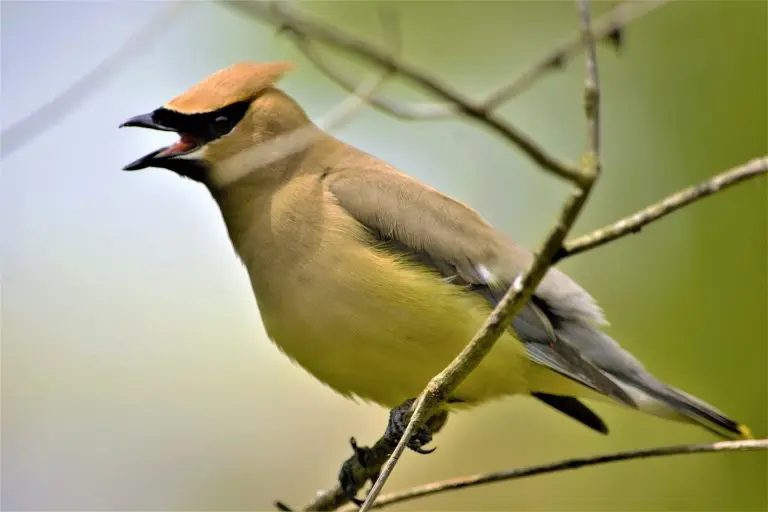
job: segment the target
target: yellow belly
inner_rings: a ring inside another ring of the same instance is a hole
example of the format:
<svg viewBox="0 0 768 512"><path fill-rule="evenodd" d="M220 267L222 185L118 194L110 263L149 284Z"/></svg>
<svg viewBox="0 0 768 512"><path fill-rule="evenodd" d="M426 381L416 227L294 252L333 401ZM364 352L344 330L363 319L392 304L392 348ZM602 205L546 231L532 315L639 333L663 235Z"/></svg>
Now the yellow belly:
<svg viewBox="0 0 768 512"><path fill-rule="evenodd" d="M441 281L438 276L388 255L362 248L351 253L337 254L333 263L317 259L286 280L297 280L285 289L301 290L280 301L272 297L257 297L268 334L285 353L318 379L343 394L357 396L391 408L418 395L430 379L445 367L470 340L490 312L490 307L478 296ZM528 391L525 375L531 364L525 356L523 346L510 334L504 334L492 352L456 391L454 397L468 401L481 401L504 395Z"/></svg>

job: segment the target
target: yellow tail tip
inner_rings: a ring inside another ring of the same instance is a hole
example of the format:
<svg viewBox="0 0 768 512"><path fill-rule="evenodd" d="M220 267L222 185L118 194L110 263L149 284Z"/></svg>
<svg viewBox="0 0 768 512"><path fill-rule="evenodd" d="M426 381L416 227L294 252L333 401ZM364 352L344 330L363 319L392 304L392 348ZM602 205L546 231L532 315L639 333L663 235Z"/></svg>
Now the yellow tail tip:
<svg viewBox="0 0 768 512"><path fill-rule="evenodd" d="M754 439L754 437L749 427L743 424L738 426L738 430L741 435L743 439L745 439L749 440Z"/></svg>

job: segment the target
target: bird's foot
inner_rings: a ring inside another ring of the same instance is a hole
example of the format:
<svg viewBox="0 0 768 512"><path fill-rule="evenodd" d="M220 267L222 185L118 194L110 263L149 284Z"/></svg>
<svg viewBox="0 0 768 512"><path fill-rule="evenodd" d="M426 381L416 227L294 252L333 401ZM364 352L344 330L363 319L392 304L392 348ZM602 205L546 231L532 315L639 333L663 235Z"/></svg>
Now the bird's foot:
<svg viewBox="0 0 768 512"><path fill-rule="evenodd" d="M391 410L388 426L383 436L373 447L359 446L354 437L350 439L350 444L353 450L353 455L342 464L338 477L339 484L346 497L352 502L359 506L364 502L356 498L357 494L368 482L375 483L379 476L382 467L402 437L410 418L411 407L415 400L411 399ZM416 431L408 443L408 447L412 450L422 454L432 453L436 448L426 449L422 447L432 441L432 436L442 428L447 421L448 411L440 411L430 418L425 425Z"/></svg>
<svg viewBox="0 0 768 512"><path fill-rule="evenodd" d="M362 500L357 499L357 493L369 480L373 483L378 479L380 468L374 459L374 452L371 448L358 446L356 440L353 436L350 440L350 444L353 450L353 455L342 464L338 478L340 487L349 500L359 506L363 504Z"/></svg>
<svg viewBox="0 0 768 512"><path fill-rule="evenodd" d="M436 448L426 449L423 447L432 441L433 435L441 429L447 420L447 411L440 411L433 416L422 426L415 431L411 437L407 445L409 449L421 454L428 454L434 452ZM411 408L416 399L409 399L399 406L390 411L390 416L388 425L384 435L386 438L391 439L394 443L398 443L402 437L406 429L411 416Z"/></svg>

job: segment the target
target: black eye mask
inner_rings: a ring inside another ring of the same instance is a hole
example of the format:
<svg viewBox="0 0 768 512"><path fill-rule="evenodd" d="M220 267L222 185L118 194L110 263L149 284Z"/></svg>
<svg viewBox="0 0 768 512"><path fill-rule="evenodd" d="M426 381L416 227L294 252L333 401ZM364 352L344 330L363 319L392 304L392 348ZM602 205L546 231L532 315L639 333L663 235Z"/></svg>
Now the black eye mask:
<svg viewBox="0 0 768 512"><path fill-rule="evenodd" d="M231 131L244 116L251 101L241 101L221 108L215 111L196 114L184 114L164 108L160 108L154 111L151 116L153 122L160 126L194 138L204 143L212 141L225 135Z"/></svg>

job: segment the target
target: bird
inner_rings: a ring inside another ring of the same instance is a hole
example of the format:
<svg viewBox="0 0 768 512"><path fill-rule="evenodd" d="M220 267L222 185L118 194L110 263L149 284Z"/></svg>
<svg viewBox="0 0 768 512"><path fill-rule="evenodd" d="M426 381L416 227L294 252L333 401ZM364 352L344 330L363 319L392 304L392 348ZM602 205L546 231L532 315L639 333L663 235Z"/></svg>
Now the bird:
<svg viewBox="0 0 768 512"><path fill-rule="evenodd" d="M345 397L379 404L395 412L413 401L429 381L462 350L518 276L533 262L533 253L490 225L477 211L371 155L336 138L315 125L300 104L276 85L295 65L288 62L239 62L212 74L162 106L119 125L175 132L180 139L123 167L128 172L152 167L167 170L204 186L218 206L232 245L247 272L267 335L285 355L317 379ZM752 438L750 429L709 404L654 377L641 362L601 330L607 323L603 310L586 290L557 268L550 268L530 299L479 366L446 398L445 411L465 409L511 395L528 395L600 433L608 433L608 426L583 400L612 403L666 419L698 425L725 439ZM270 146L294 133L304 133L307 142L282 153ZM417 434L408 447L423 453L432 431Z"/></svg>

